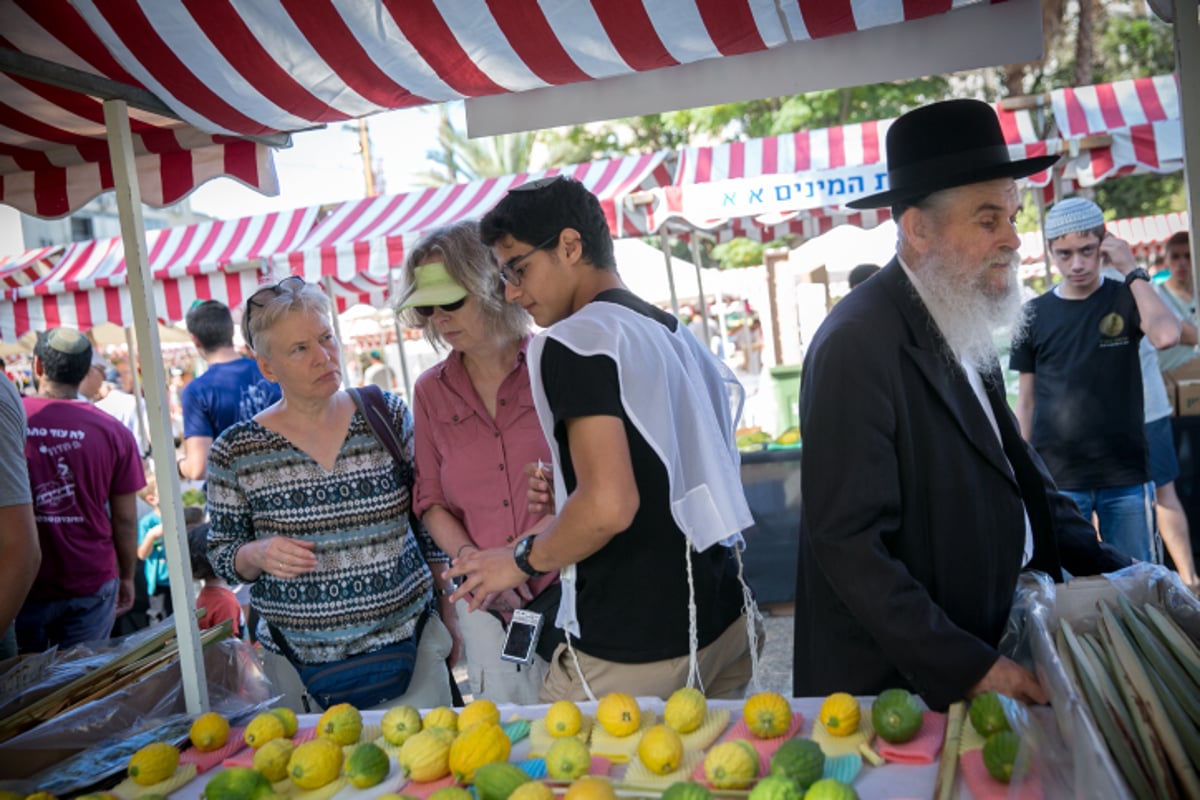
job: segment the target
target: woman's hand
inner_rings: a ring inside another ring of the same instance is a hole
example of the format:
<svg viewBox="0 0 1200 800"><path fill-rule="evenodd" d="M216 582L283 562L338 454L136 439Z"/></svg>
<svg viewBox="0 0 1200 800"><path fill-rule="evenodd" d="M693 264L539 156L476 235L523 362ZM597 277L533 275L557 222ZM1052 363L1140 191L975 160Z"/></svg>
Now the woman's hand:
<svg viewBox="0 0 1200 800"><path fill-rule="evenodd" d="M319 563L314 553L315 543L308 541L279 536L275 536L255 542L246 546L256 548L253 558L253 562L261 572L268 573L280 578L294 578L314 571Z"/></svg>
<svg viewBox="0 0 1200 800"><path fill-rule="evenodd" d="M487 609L503 612L521 608L533 597L527 582L515 588L504 591L490 598L485 598L484 605Z"/></svg>
<svg viewBox="0 0 1200 800"><path fill-rule="evenodd" d="M529 477L529 487L527 493L528 509L531 514L553 514L555 510L553 480L553 465L540 461L524 465L524 473Z"/></svg>

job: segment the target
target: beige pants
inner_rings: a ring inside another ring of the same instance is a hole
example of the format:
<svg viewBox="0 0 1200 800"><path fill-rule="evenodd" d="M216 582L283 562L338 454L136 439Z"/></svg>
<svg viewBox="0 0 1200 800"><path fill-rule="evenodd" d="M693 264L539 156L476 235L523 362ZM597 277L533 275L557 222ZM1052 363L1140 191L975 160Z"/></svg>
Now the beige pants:
<svg viewBox="0 0 1200 800"><path fill-rule="evenodd" d="M407 692L401 697L389 699L374 708L385 709L400 705L409 705L419 708L429 708L451 705L448 670L445 662L451 650L451 637L441 619L432 614L424 627L418 646L413 675ZM264 650L261 653L265 672L276 692L283 696L274 705L289 708L298 713L318 713L323 710L312 697L305 697L305 691L297 671L285 657ZM305 708L305 700L310 707Z"/></svg>
<svg viewBox="0 0 1200 800"><path fill-rule="evenodd" d="M685 656L654 662L635 664L618 663L594 657L575 649L579 664L594 695L599 698L610 692L623 692L637 696L655 696L666 699L677 689L687 685L689 657ZM752 674L752 665L745 616L734 621L715 641L698 651L697 657L705 695L711 699L743 699ZM586 701L587 697L571 654L564 644L556 649L540 694L540 702L547 703L563 699ZM757 637L760 655L766 634L760 621L756 622Z"/></svg>
<svg viewBox="0 0 1200 800"><path fill-rule="evenodd" d="M467 601L461 600L456 603L459 626L463 638L471 691L475 698L486 698L498 704L504 703L531 705L539 702L539 692L548 667L547 662L536 656L531 664L519 664L501 659L500 655L504 640L505 631L500 621L486 611L471 612ZM543 625L553 625L553 620L544 620Z"/></svg>

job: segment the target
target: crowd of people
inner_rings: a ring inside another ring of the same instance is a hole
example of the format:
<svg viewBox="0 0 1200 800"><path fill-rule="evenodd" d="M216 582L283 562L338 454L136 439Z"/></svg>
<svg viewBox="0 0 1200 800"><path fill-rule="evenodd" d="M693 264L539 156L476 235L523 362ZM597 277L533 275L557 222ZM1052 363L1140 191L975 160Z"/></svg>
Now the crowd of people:
<svg viewBox="0 0 1200 800"><path fill-rule="evenodd" d="M208 370L182 387L178 479L204 481L205 504L185 520L204 627L227 620L260 645L266 673L294 710L313 711L352 690L329 686L330 667L359 677L359 707L448 705L457 690L450 668L465 660L472 694L512 704L587 699L612 691L664 697L688 684L717 699L744 696L762 647L762 623L742 571L743 532L754 523L741 487L735 432L744 391L734 374L684 323L629 292L617 272L607 220L597 198L575 180L556 176L513 188L483 219L430 231L407 255L397 312L446 356L416 380L411 405L397 393L377 352L359 388L346 388L327 295L296 275L258 289L239 312L247 356L234 347L233 312L211 299L192 306L186 323ZM1090 200L1064 200L1046 218L1047 243L1064 280L1057 289L1023 306L1017 276L1017 179L1046 168L1055 156L1011 161L994 110L984 102L947 100L904 114L887 132L889 190L854 202L860 208L889 207L898 227L897 256L883 268L864 264L807 349L800 401L803 499L796 584L794 690L798 697L910 687L935 709L991 688L1034 703L1048 697L1035 672L999 649L1020 571L1034 568L1058 580L1160 559L1158 530L1186 583L1196 586L1186 522L1172 486L1179 470L1153 387L1159 367L1197 342L1186 240L1170 244L1171 278L1158 292ZM24 455L0 459L0 630L15 622L11 654L104 639L142 597L150 619L171 612L157 485L137 436L136 411L109 380L109 365L79 332L61 327L40 336L33 354L36 394L21 399L7 380L0 388L0 452ZM1011 366L1022 374L1016 414L1007 405L993 333L1001 325L1015 330Z"/></svg>

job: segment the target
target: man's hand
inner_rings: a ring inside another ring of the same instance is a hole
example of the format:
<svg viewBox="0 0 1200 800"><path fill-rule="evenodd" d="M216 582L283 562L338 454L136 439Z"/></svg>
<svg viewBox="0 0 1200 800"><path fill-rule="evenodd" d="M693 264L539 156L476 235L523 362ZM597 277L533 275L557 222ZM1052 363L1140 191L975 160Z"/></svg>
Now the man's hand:
<svg viewBox="0 0 1200 800"><path fill-rule="evenodd" d="M1138 265L1130 244L1126 241L1108 233L1100 244L1101 266L1107 263L1119 271L1123 276L1135 269Z"/></svg>
<svg viewBox="0 0 1200 800"><path fill-rule="evenodd" d="M1023 703L1044 704L1048 703L1048 696L1036 677L1033 673L1006 657L1001 656L978 683L967 694L971 698L988 691L994 691L1013 698Z"/></svg>
<svg viewBox="0 0 1200 800"><path fill-rule="evenodd" d="M133 607L135 599L135 586L134 579L120 579L118 587L118 593L115 608L115 616L118 617L126 613Z"/></svg>
<svg viewBox="0 0 1200 800"><path fill-rule="evenodd" d="M463 599L468 600L470 611L478 611L494 596L523 584L528 580L528 576L516 565L511 548L495 548L481 551L465 551L463 556L453 561L451 569L442 574L447 581L460 576L465 579L451 597L456 601Z"/></svg>
<svg viewBox="0 0 1200 800"><path fill-rule="evenodd" d="M527 494L528 502L528 509L531 514L554 514L555 510L552 465L539 461L524 465L524 472L529 478L529 486Z"/></svg>

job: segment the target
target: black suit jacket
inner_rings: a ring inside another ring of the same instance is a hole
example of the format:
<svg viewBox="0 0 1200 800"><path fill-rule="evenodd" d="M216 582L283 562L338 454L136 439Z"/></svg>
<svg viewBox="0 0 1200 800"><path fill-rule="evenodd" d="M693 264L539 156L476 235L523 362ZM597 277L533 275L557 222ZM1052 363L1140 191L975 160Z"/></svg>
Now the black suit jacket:
<svg viewBox="0 0 1200 800"><path fill-rule="evenodd" d="M998 439L979 401L896 260L841 301L815 335L805 358L800 403L802 450L802 500L795 628L794 691L797 696L821 696L838 690L870 695L892 686L911 688L938 710L963 697L999 657L997 648L1011 607L1025 542L1023 509L1028 511L1036 546L1029 566L1061 580L1064 566L1074 575L1116 570L1130 561L1097 541L1095 532L1070 500L1058 492L1040 459L1022 439L1003 393L998 364L990 377L988 396L1003 439Z"/></svg>

